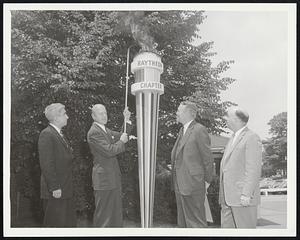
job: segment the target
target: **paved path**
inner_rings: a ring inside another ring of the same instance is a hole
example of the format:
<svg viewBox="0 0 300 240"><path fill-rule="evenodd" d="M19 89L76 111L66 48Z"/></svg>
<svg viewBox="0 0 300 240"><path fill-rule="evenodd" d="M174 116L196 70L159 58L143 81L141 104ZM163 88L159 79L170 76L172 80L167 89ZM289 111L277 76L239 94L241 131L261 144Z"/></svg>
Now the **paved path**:
<svg viewBox="0 0 300 240"><path fill-rule="evenodd" d="M258 218L257 229L263 229L267 228L272 229L278 229L287 228L287 195L269 195L267 196L261 196L261 203L258 212ZM154 228L177 228L176 224L160 223L154 223ZM124 221L124 227L131 227L133 228L140 227L140 224L132 221ZM210 226L210 228L218 227L220 226Z"/></svg>
<svg viewBox="0 0 300 240"><path fill-rule="evenodd" d="M258 224L257 228L267 228L278 229L287 228L287 195L269 195L267 196L261 196L261 203L260 207L258 211Z"/></svg>

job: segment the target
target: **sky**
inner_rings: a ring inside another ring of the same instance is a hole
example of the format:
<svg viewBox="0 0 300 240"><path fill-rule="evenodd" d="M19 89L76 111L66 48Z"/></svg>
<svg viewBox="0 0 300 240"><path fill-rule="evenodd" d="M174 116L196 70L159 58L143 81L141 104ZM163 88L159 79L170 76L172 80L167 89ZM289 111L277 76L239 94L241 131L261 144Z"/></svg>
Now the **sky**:
<svg viewBox="0 0 300 240"><path fill-rule="evenodd" d="M220 98L224 101L228 100L236 103L248 112L250 117L247 125L263 139L271 137L268 132L270 127L267 123L276 115L287 110L287 80L288 75L287 62L288 45L287 44L288 24L287 13L278 11L261 11L257 12L237 11L205 11L206 18L199 28L201 38L198 43L210 41L214 42L212 50L218 54L211 58L214 66L218 63L224 60L235 60L229 70L222 74L222 77L231 77L237 80L230 85L228 90L222 93Z"/></svg>

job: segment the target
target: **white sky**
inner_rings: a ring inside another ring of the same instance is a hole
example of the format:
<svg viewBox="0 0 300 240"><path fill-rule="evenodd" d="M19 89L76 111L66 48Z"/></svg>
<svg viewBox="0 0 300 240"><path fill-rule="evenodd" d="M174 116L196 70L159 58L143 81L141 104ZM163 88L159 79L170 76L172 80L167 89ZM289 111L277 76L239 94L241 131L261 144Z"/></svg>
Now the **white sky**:
<svg viewBox="0 0 300 240"><path fill-rule="evenodd" d="M287 110L287 37L288 21L286 12L273 11L263 12L253 12L240 11L236 12L226 11L206 11L204 15L208 16L200 26L200 34L202 38L199 42L214 41L212 51L218 54L212 58L214 65L223 60L234 60L235 62L222 76L237 79L234 83L230 85L229 89L221 94L222 100L228 100L236 103L248 111L250 117L248 125L251 129L258 133L262 139L272 136L268 135L269 127L268 122L274 115Z"/></svg>

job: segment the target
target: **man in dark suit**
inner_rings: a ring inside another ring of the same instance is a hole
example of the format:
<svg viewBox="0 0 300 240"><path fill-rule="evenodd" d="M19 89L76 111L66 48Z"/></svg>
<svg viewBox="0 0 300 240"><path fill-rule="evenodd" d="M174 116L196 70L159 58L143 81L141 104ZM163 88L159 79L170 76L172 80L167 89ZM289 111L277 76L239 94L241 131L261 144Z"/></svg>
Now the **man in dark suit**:
<svg viewBox="0 0 300 240"><path fill-rule="evenodd" d="M67 125L68 116L67 116L64 105L59 103L54 103L46 107L45 111L45 115L49 122L49 126L43 130L40 134L38 142L39 158L41 170L41 198L43 199L44 211L44 221L43 223L45 227L76 227L76 214L73 199L72 174L72 150L68 142L61 133L62 128Z"/></svg>
<svg viewBox="0 0 300 240"><path fill-rule="evenodd" d="M256 228L257 218L257 206L260 202L260 196L259 181L261 173L262 155L262 146L261 141L258 135L246 127L249 117L247 112L238 107L233 107L228 110L225 118L228 128L234 132L226 147L220 166L220 179L219 202L221 206L221 228Z"/></svg>
<svg viewBox="0 0 300 240"><path fill-rule="evenodd" d="M210 148L210 138L205 127L195 121L197 113L197 108L195 104L190 102L182 102L178 108L177 113L177 121L181 123L183 126L180 130L179 134L174 146L171 154L172 168L172 186L174 187L177 205L177 222L179 227L202 228L207 226L204 203L206 194L206 186L205 182L210 183L212 179L213 171L213 160Z"/></svg>
<svg viewBox="0 0 300 240"><path fill-rule="evenodd" d="M121 179L121 174L117 158L117 155L125 151L125 144L128 140L127 133L123 133L110 130L105 125L108 119L105 106L101 104L97 104L92 107L92 117L94 121L87 135L87 139L93 158L93 163L92 178L95 200L94 227L122 227L123 225ZM129 118L131 114L126 107L123 113L126 122L130 122ZM130 132L130 128L127 124L127 128Z"/></svg>

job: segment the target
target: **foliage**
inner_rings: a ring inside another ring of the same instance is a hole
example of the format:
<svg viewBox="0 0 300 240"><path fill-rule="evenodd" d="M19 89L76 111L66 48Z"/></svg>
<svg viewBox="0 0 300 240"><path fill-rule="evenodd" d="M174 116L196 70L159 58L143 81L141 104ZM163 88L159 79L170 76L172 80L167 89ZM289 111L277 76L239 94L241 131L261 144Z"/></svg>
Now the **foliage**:
<svg viewBox="0 0 300 240"><path fill-rule="evenodd" d="M277 170L283 171L286 175L287 161L287 112L283 112L276 115L269 121L268 125L270 125L270 132L273 136L269 139L263 142L265 150L264 157L264 161L263 172L267 175L271 175L276 174Z"/></svg>
<svg viewBox="0 0 300 240"><path fill-rule="evenodd" d="M75 195L78 212L93 212L93 194L91 186L91 172L92 162L86 139L86 134L92 122L89 107L94 104L99 103L106 105L109 116L108 128L120 129L123 121L122 114L124 106L126 62L127 48L135 42L129 28L123 21L122 15L129 12L97 11L11 11L11 96L11 170L23 174L25 181L20 180L18 186L24 194L36 199L39 187L38 177L40 173L37 152L37 141L40 131L48 125L42 112L49 103L60 102L65 105L69 117L69 121L65 131L74 150L74 173ZM224 123L220 118L231 103L221 101L219 95L234 80L229 78L221 78L220 74L227 70L231 62L223 62L213 68L210 60L212 43L203 43L198 46L192 44L193 39L200 38L197 27L204 19L204 13L200 11L151 11L143 13L143 20L157 45L156 49L162 57L165 69L160 79L165 86L165 93L161 97L160 105L157 168L167 169L166 165L170 163L170 153L178 131L178 126L175 121L175 112L181 100L188 98L197 103L201 111L200 119L212 133L220 133ZM119 158L123 177L124 209L127 216L132 215L138 204L133 196L137 196L138 187L136 142L132 141L128 146L126 153ZM128 99L129 108L135 116L135 99L131 94ZM22 156L20 146L29 145L31 157ZM138 53L139 46L132 47L131 57ZM135 80L130 75L130 84Z"/></svg>

